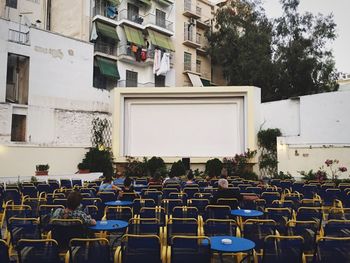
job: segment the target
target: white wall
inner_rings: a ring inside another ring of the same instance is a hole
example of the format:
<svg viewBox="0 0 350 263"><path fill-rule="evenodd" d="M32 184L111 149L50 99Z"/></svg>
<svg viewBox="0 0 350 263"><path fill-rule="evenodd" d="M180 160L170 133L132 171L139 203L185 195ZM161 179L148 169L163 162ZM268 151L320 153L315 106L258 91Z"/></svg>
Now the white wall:
<svg viewBox="0 0 350 263"><path fill-rule="evenodd" d="M286 100L267 103L263 103L261 107L261 112L262 120L266 121L262 124L262 129L273 128L280 128L283 136L278 139L278 167L279 171L289 172L295 176L300 176L298 171L303 171L316 170L323 165L326 159L338 159L341 165L345 165L350 171L350 119L348 115L350 111L350 92L349 91L339 92L326 93L300 97L300 101L294 100ZM349 176L349 171L342 176Z"/></svg>
<svg viewBox="0 0 350 263"><path fill-rule="evenodd" d="M30 31L30 45L19 44L8 41L8 28L18 29L18 24L0 19L0 144L7 149L0 158L1 176L12 176L32 174L35 164L48 162L52 168L51 173L72 173L76 171L76 166L81 160L86 150L85 148L91 145L90 139L91 135L92 121L94 117L110 118L110 96L108 91L92 88L93 64L93 48L92 44L34 28L22 28L24 32ZM8 52L29 57L30 61L29 70L29 92L28 105L19 105L5 102L7 60ZM19 111L27 115L26 136L26 142L15 143L10 141L11 131L11 122L12 114ZM16 167L23 158L23 164L20 168Z"/></svg>

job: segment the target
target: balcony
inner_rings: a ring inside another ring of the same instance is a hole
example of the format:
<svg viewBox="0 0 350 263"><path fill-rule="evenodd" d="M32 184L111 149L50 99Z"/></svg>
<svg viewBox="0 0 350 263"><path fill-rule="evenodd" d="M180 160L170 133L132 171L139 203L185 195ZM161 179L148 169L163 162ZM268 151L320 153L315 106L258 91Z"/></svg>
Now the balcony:
<svg viewBox="0 0 350 263"><path fill-rule="evenodd" d="M155 83L153 82L139 83L138 81L137 86L137 87L144 88L151 87L155 87ZM119 80L118 83L118 87L127 87L126 82L126 80Z"/></svg>
<svg viewBox="0 0 350 263"><path fill-rule="evenodd" d="M208 55L207 54L207 50L206 50L208 46L208 42L206 38L204 36L200 35L197 34L196 37L196 43L200 44L199 45L199 47L197 47L197 54L204 56Z"/></svg>
<svg viewBox="0 0 350 263"><path fill-rule="evenodd" d="M170 21L156 15L150 13L143 18L145 19L144 23L146 27L146 28L150 28L157 31L161 33L163 33L169 36L172 36L174 33L174 23Z"/></svg>
<svg viewBox="0 0 350 263"><path fill-rule="evenodd" d="M99 41L97 41L94 46L94 51L95 53L99 53L104 56L107 55L108 57L111 56L114 60L117 56L117 47L118 46L114 45Z"/></svg>
<svg viewBox="0 0 350 263"><path fill-rule="evenodd" d="M197 65L196 63L184 62L184 72L182 73L190 73L198 75L200 75L200 72L197 72Z"/></svg>
<svg viewBox="0 0 350 263"><path fill-rule="evenodd" d="M24 45L30 45L30 35L29 31L27 32L22 32L17 30L9 29L8 36L8 41Z"/></svg>
<svg viewBox="0 0 350 263"><path fill-rule="evenodd" d="M205 30L211 27L211 19L209 18L205 18L201 17L201 19L197 19L196 23L197 27Z"/></svg>
<svg viewBox="0 0 350 263"><path fill-rule="evenodd" d="M147 56L146 60L142 61L137 61L136 58L135 54L132 52L131 47L132 46L126 45L121 45L118 49L118 59L121 61L133 64L142 65L149 66L147 65L152 65L154 61L154 50L151 49L147 50Z"/></svg>
<svg viewBox="0 0 350 263"><path fill-rule="evenodd" d="M104 0L96 0L95 3L95 5L93 9L93 16L99 16L104 20L106 20L110 22L119 20L118 19L118 16L117 7L111 5L108 1Z"/></svg>
<svg viewBox="0 0 350 263"><path fill-rule="evenodd" d="M184 10L183 15L188 17L191 18L197 19L201 17L201 11L202 11L200 7L196 6L196 1L192 0L184 0Z"/></svg>
<svg viewBox="0 0 350 263"><path fill-rule="evenodd" d="M121 24L125 23L133 26L140 29L144 29L144 25L145 17L141 15L135 15L134 13L130 12L129 13L127 9L123 9L119 11L118 16L118 22L119 20Z"/></svg>
<svg viewBox="0 0 350 263"><path fill-rule="evenodd" d="M199 48L201 46L197 39L195 39L195 33L194 35L193 31L189 30L185 30L184 35L184 40L183 44L190 47L195 48Z"/></svg>

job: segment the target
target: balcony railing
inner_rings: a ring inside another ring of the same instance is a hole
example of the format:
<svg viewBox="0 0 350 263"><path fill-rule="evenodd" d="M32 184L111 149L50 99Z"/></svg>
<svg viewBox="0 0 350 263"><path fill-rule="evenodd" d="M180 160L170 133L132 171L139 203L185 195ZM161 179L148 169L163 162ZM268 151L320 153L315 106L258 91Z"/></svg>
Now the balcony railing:
<svg viewBox="0 0 350 263"><path fill-rule="evenodd" d="M195 36L194 38L195 34L194 33L188 30L185 30L184 33L184 41L188 41L195 42Z"/></svg>
<svg viewBox="0 0 350 263"><path fill-rule="evenodd" d="M110 18L110 19L117 20L117 16L118 12L117 11L117 7L115 7L109 4L109 2L105 0L95 0L95 5L93 9L93 14L94 16L98 15Z"/></svg>
<svg viewBox="0 0 350 263"><path fill-rule="evenodd" d="M155 87L155 83L153 82L148 82L144 83L137 83L137 87L145 88L148 87ZM119 80L118 83L118 87L127 87L126 84L126 80Z"/></svg>
<svg viewBox="0 0 350 263"><path fill-rule="evenodd" d="M126 56L130 56L134 58L135 58L135 56L133 52L131 50L131 46L129 45L120 45L118 49L118 54L119 56L123 55ZM154 57L154 49L148 49L147 52L147 59L153 59Z"/></svg>
<svg viewBox="0 0 350 263"><path fill-rule="evenodd" d="M96 42L94 46L94 50L95 52L99 52L110 55L115 56L117 56L117 49L116 45L113 45L101 42Z"/></svg>
<svg viewBox="0 0 350 263"><path fill-rule="evenodd" d="M196 6L196 1L194 0L184 0L184 11L187 12L194 14L196 14L196 16L200 17L202 12L202 8L201 8L198 6Z"/></svg>
<svg viewBox="0 0 350 263"><path fill-rule="evenodd" d="M144 23L145 17L141 15L139 15L133 14L126 9L123 9L119 11L118 16L118 21L123 20L123 19L131 21L135 23L143 25Z"/></svg>
<svg viewBox="0 0 350 263"><path fill-rule="evenodd" d="M17 30L9 29L9 33L8 38L9 41L14 42L20 44L26 45L30 45L30 36L29 31L25 33L26 32L21 32Z"/></svg>
<svg viewBox="0 0 350 263"><path fill-rule="evenodd" d="M173 27L174 23L165 19L162 19L155 15L150 13L144 17L145 19L144 25L145 24L150 24L155 25L168 30L171 31L175 30L174 29Z"/></svg>

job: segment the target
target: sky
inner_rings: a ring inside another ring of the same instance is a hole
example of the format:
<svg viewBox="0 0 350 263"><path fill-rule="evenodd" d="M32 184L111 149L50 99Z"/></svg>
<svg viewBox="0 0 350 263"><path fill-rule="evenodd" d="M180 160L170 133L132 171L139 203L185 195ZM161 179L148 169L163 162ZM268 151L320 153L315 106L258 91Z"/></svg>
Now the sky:
<svg viewBox="0 0 350 263"><path fill-rule="evenodd" d="M314 14L321 13L325 15L333 13L335 22L337 25L337 33L338 37L330 46L333 50L333 54L335 58L336 63L336 67L338 71L346 73L350 73L350 0L300 0L299 12L303 13L307 11ZM278 17L282 15L282 9L279 0L263 0L265 10L268 17L273 18Z"/></svg>

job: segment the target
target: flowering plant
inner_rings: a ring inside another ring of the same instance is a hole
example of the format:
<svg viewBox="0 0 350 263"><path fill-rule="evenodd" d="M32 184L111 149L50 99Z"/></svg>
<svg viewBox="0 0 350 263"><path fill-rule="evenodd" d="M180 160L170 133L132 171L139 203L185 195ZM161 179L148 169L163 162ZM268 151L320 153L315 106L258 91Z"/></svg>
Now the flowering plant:
<svg viewBox="0 0 350 263"><path fill-rule="evenodd" d="M335 159L334 160L328 159L325 162L326 166L329 168L332 178L332 180L334 180L338 179L339 174L347 171L347 168L343 166L338 166L339 162L339 160ZM323 166L322 167L323 169Z"/></svg>

